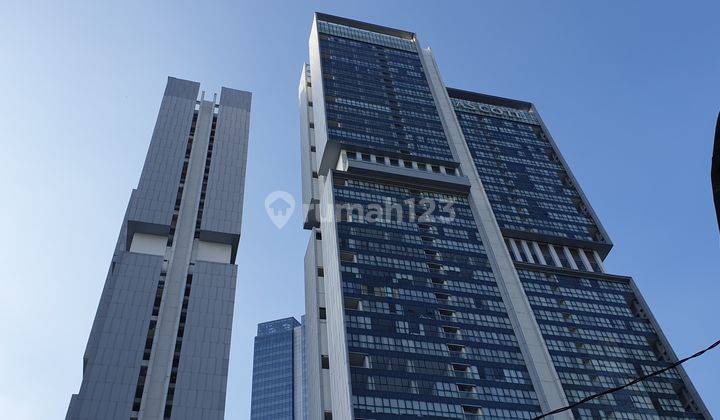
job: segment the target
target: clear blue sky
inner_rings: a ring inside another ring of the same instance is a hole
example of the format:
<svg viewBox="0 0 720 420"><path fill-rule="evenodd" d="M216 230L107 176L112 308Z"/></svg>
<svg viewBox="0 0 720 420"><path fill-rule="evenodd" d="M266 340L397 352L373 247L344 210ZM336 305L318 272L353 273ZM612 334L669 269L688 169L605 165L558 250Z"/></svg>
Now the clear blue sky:
<svg viewBox="0 0 720 420"><path fill-rule="evenodd" d="M0 241L0 402L6 419L63 419L70 396L80 385L82 355L130 190L136 186L168 75L200 81L209 93L225 85L254 92L243 233L238 259L239 270L226 419L248 419L253 338L257 322L303 313L302 263L308 234L297 216L281 231L269 221L262 206L267 193L280 189L299 195L299 121L296 98L301 65L305 61L312 14L315 10L415 31L424 45L432 47L447 85L535 102L615 244L606 265L611 272L634 276L679 355L688 355L720 336L717 307L720 294L720 250L709 181L711 140L720 103L719 3L707 1L682 4L657 2L515 2L495 1L447 2L366 1L343 4L299 1L225 2L65 2L5 1L0 7L0 123L0 179L5 180L0 216L4 241ZM713 413L720 415L720 349L686 366Z"/></svg>

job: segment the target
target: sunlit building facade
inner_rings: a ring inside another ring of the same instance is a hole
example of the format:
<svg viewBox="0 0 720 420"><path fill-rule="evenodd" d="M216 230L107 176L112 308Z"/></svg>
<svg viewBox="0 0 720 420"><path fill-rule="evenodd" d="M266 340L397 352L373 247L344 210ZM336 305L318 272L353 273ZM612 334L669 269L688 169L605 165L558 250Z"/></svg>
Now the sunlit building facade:
<svg viewBox="0 0 720 420"><path fill-rule="evenodd" d="M309 63L303 66L299 89L301 122L304 225L311 233L305 260L307 379L307 411L309 419L416 419L532 418L671 363L676 358L630 277L606 274L602 263L613 245L531 103L445 88L430 50L422 50L414 33L317 13L313 22L309 45ZM710 416L683 370L677 369L661 377L558 415L552 418L695 419Z"/></svg>
<svg viewBox="0 0 720 420"><path fill-rule="evenodd" d="M305 416L304 404L306 391L305 386L306 358L304 354L304 328L295 318L291 317L258 324L254 345L252 391L250 420L304 420Z"/></svg>
<svg viewBox="0 0 720 420"><path fill-rule="evenodd" d="M83 374L79 392L72 396L66 416L66 420L95 420L224 419L224 414L237 269L235 258L240 238L251 97L249 92L222 88L220 97L206 98L197 82L169 77L138 186L132 191L83 358Z"/></svg>

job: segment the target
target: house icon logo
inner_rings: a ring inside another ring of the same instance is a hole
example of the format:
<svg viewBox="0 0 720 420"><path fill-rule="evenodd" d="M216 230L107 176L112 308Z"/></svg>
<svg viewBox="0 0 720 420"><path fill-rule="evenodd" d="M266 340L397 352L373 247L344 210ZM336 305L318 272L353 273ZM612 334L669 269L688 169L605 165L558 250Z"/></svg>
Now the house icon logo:
<svg viewBox="0 0 720 420"><path fill-rule="evenodd" d="M273 224L279 229L283 228L288 222L294 211L296 203L294 197L289 193L285 191L274 191L267 196L265 200L265 208L268 215Z"/></svg>

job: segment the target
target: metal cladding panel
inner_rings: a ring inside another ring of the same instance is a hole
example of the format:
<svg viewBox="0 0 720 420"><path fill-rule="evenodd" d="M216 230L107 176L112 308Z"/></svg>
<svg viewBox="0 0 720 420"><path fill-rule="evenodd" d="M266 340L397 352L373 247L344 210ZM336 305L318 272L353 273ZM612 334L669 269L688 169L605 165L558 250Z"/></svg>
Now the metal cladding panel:
<svg viewBox="0 0 720 420"><path fill-rule="evenodd" d="M317 152L318 160L322 160L325 155L327 146L329 155L336 155L339 151L336 145L328 144L328 134L325 115L325 95L324 91L320 52L317 27L317 21L314 19L311 31L309 42L309 64L311 72L310 76L311 86L311 97L315 99L312 103L312 119L314 122L314 138ZM328 168L319 168L321 175Z"/></svg>
<svg viewBox="0 0 720 420"><path fill-rule="evenodd" d="M307 374L307 404L306 409L309 419L321 418L323 410L322 397L322 381L320 363L320 332L321 326L319 318L318 285L317 269L321 264L319 257L321 243L315 237L317 230L313 230L308 243L304 260L305 308L306 313L304 323L305 331L307 335L306 350Z"/></svg>
<svg viewBox="0 0 720 420"><path fill-rule="evenodd" d="M316 218L316 209L319 198L319 193L317 187L318 179L312 174L317 173L318 169L315 163L316 155L314 140L314 126L312 112L312 108L308 105L311 100L310 76L310 65L303 65L299 88L298 98L300 113L301 149L301 185L303 212L303 223L305 228L308 229L319 224Z"/></svg>
<svg viewBox="0 0 720 420"><path fill-rule="evenodd" d="M114 266L126 253L127 216L130 205L128 204L118 238L111 262L111 266L108 272L93 323L84 355L84 362L90 359L97 348L103 323L107 316L107 311L116 279L112 272ZM133 200L136 190L131 193L130 202Z"/></svg>
<svg viewBox="0 0 720 420"><path fill-rule="evenodd" d="M237 269L236 265L196 262L187 313L187 317L174 396L172 419L223 419L226 396L226 391Z"/></svg>
<svg viewBox="0 0 720 420"><path fill-rule="evenodd" d="M306 385L305 374L306 365L304 360L306 356L304 350L305 343L304 338L305 330L303 324L294 328L293 333L293 413L294 419L301 420L304 418Z"/></svg>
<svg viewBox="0 0 720 420"><path fill-rule="evenodd" d="M152 137L136 193L128 213L128 220L161 225L170 225L186 148L199 88L199 83L173 78L169 78Z"/></svg>
<svg viewBox="0 0 720 420"><path fill-rule="evenodd" d="M68 407L67 419L161 418L172 410L172 418L223 418L237 266L194 261L195 234L201 203L205 210L204 226L236 246L239 233L246 156L250 93L223 88L218 120L213 127L215 104L209 101L196 102L199 83L169 78L138 188L132 192L86 349L82 385ZM167 236L164 256L126 252L135 232ZM209 168L207 159L212 128L217 129L215 152ZM195 274L196 283L192 288L187 284L188 274ZM180 354L182 358L177 377L174 361ZM185 301L185 291L191 291L193 299ZM190 154L186 155L191 134L193 138ZM208 195L206 201L200 201L204 190ZM211 176L208 184L203 183L205 176Z"/></svg>
<svg viewBox="0 0 720 420"><path fill-rule="evenodd" d="M176 345L186 282L192 258L195 226L198 214L207 154L213 116L213 102L201 101L189 161L172 244L172 249L169 253L166 281L159 311L146 380L139 412L139 419L158 419L166 409L166 402L170 399L168 390Z"/></svg>
<svg viewBox="0 0 720 420"><path fill-rule="evenodd" d="M324 264L324 278L327 320L328 344L328 355L330 367L329 375L330 375L329 385L332 392L332 414L338 418L344 420L350 420L354 418L353 411L350 371L348 361L348 346L346 334L342 281L340 272L339 249L334 210L333 183L333 173L331 170L326 178L321 200L321 210L325 216L321 222L321 226L323 234L322 245Z"/></svg>
<svg viewBox="0 0 720 420"><path fill-rule="evenodd" d="M222 88L215 132L208 184L202 219L201 230L206 231L232 235L236 243L241 231L242 213L246 167L251 99L251 93L227 88Z"/></svg>
<svg viewBox="0 0 720 420"><path fill-rule="evenodd" d="M93 351L86 353L86 361L82 383L78 395L74 397L66 419L71 420L120 419L125 420L129 417L141 362L156 289L162 266L162 257L140 254L124 253L116 263L107 280L107 289L98 311L91 340L94 344Z"/></svg>

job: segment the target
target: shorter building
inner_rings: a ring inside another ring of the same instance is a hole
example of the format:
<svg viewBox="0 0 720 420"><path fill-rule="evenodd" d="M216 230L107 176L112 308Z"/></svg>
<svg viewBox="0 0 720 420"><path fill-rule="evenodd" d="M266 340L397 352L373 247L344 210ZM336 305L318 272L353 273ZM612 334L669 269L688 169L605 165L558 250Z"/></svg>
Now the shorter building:
<svg viewBox="0 0 720 420"><path fill-rule="evenodd" d="M257 334L254 345L253 372L251 406L251 420L301 420L306 418L304 406L306 391L304 378L306 377L304 326L293 317L290 317L258 324Z"/></svg>

